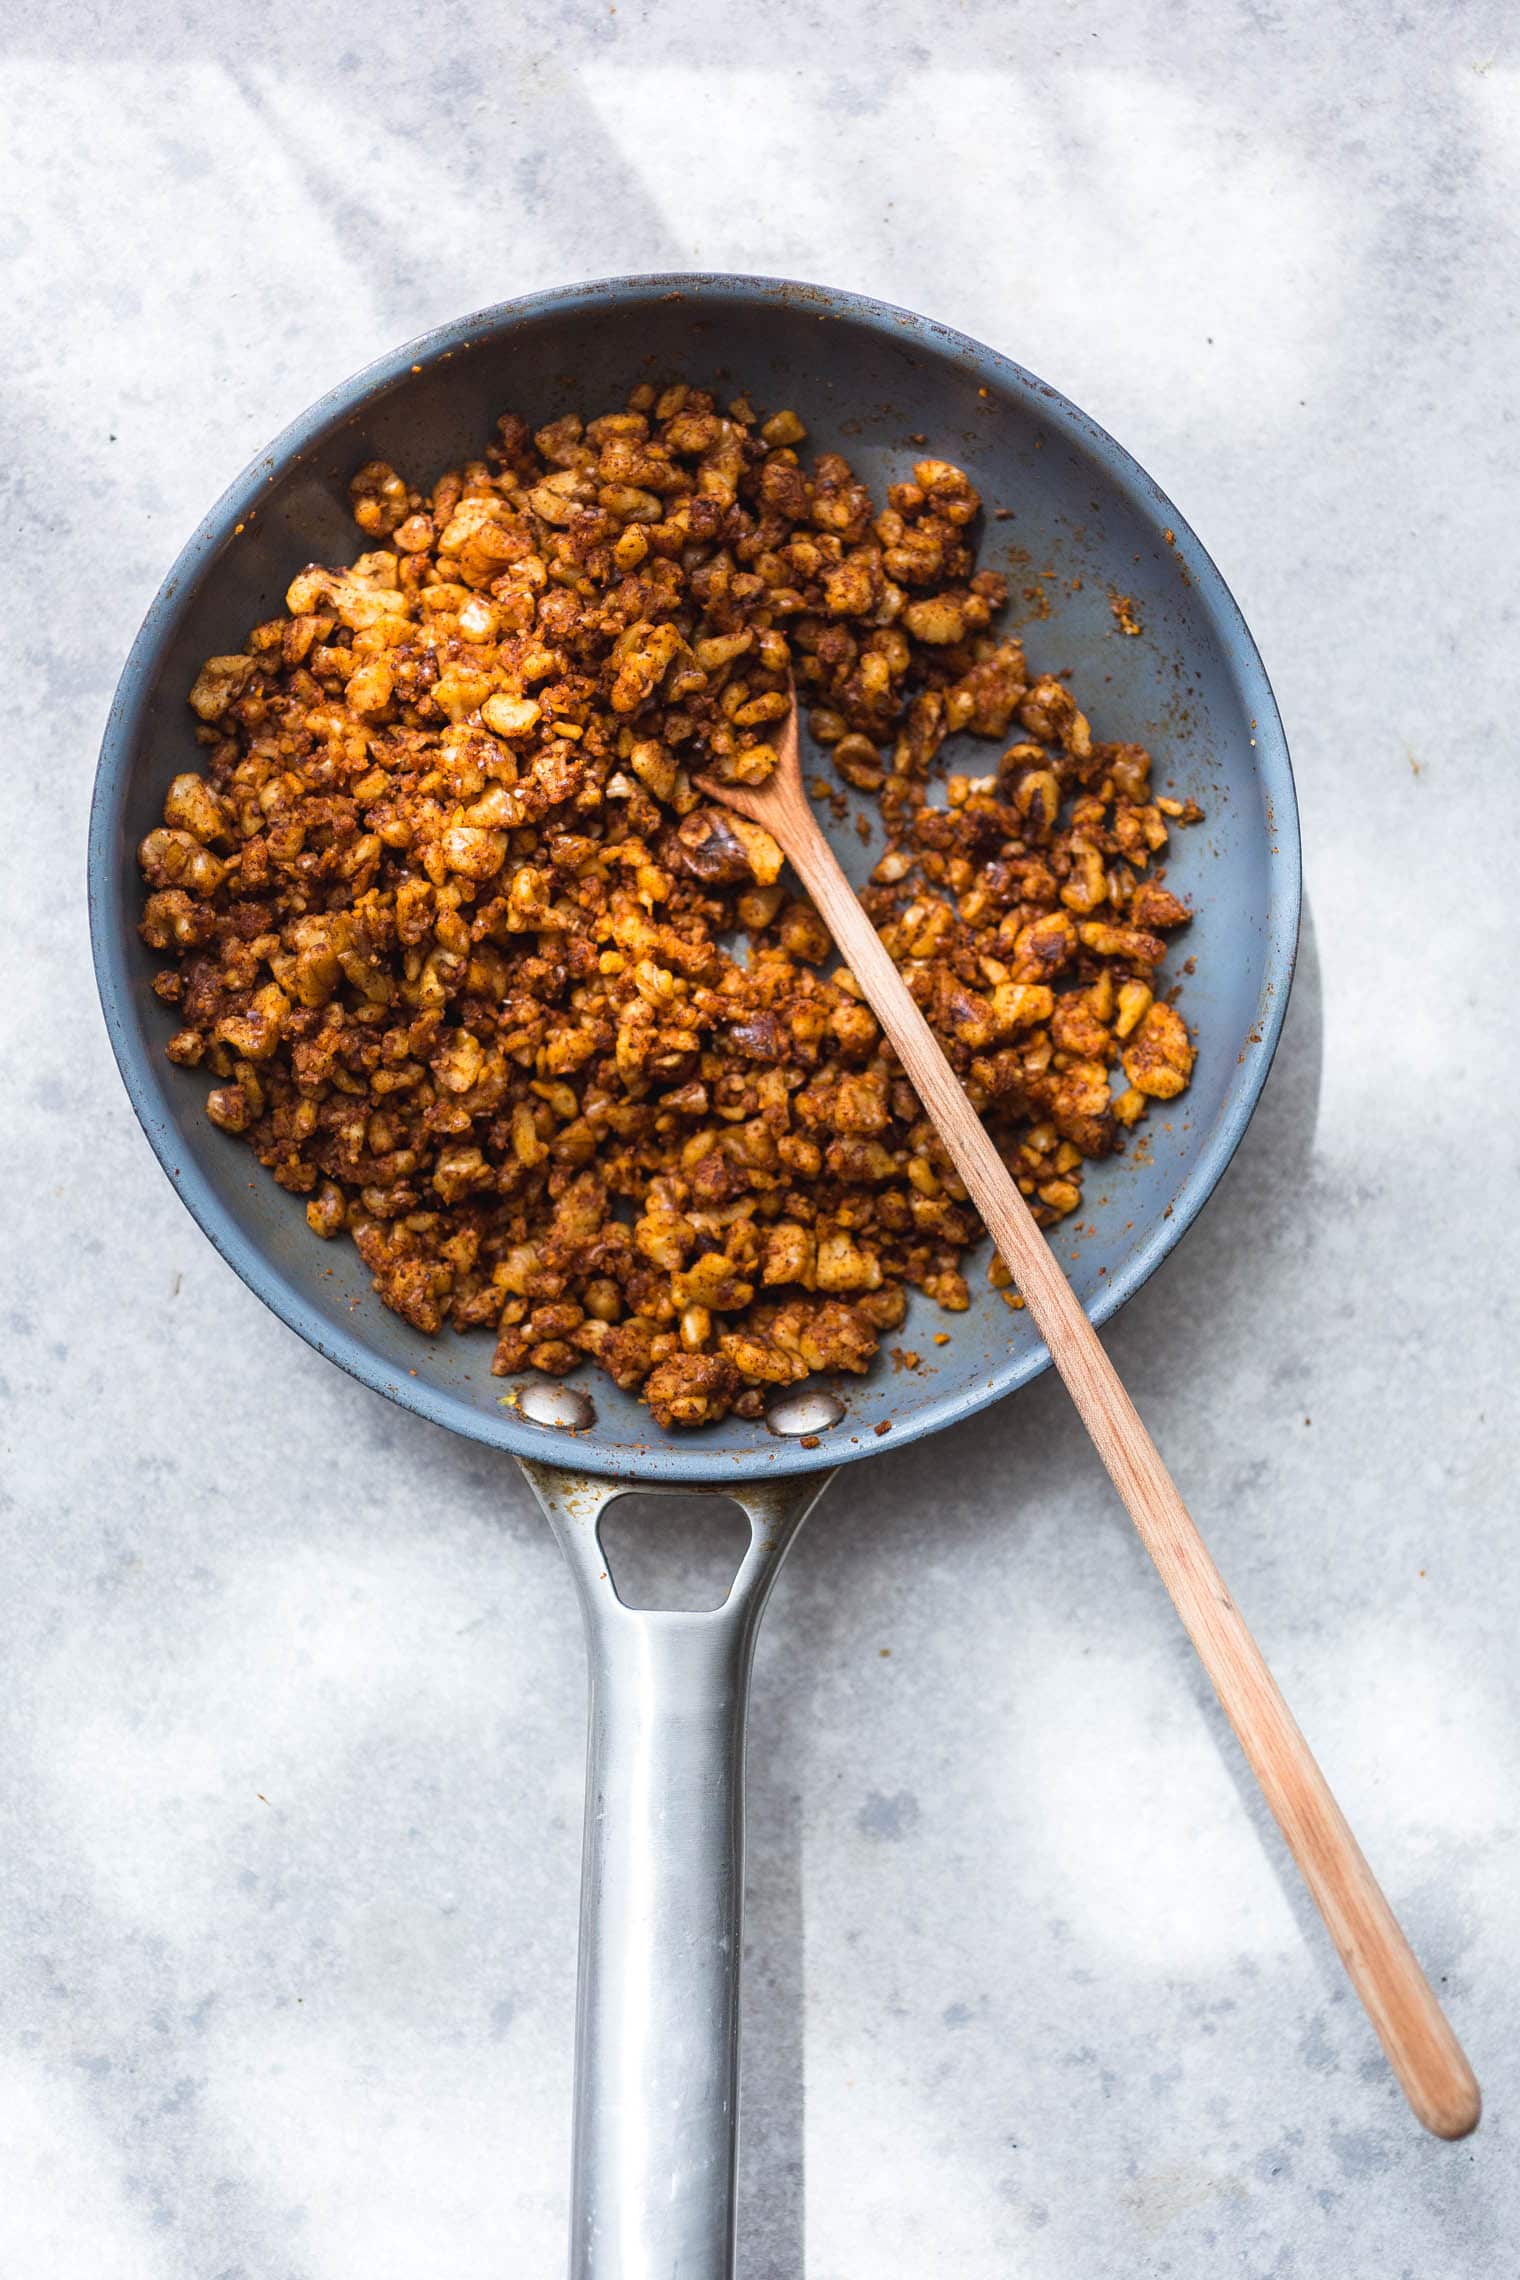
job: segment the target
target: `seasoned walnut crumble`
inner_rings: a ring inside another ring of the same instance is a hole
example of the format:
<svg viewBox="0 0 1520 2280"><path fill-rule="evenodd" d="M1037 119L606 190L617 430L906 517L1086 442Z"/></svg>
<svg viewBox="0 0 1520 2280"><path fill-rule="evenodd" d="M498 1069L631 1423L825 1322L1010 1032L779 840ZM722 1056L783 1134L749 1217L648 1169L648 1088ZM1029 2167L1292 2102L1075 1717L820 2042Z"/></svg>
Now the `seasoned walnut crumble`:
<svg viewBox="0 0 1520 2280"><path fill-rule="evenodd" d="M1078 1210L1083 1164L1190 1079L1186 1025L1156 986L1167 933L1190 915L1152 869L1184 807L1152 796L1143 748L1098 742L1063 680L1029 674L1020 642L996 632L1005 581L975 564L976 490L955 466L921 458L879 511L842 457L801 458L802 422L680 386L635 389L624 412L530 429L509 414L489 452L421 493L379 461L353 478L353 513L373 547L346 568L308 567L240 654L209 659L191 690L205 769L176 777L142 850L145 941L171 957L155 988L180 1014L169 1057L211 1073L208 1114L306 1202L317 1235L351 1234L384 1301L421 1330L492 1328L497 1372L566 1372L589 1357L671 1428L760 1413L767 1391L823 1369L865 1371L915 1285L953 1312L969 1302L960 1262L981 1228L939 1143L806 899L791 891L770 836L702 799L693 775L763 782L794 673L813 736L846 784L875 800L887 842L864 901L1043 1224ZM952 774L932 805L940 746L961 731L1001 748L983 775Z"/></svg>

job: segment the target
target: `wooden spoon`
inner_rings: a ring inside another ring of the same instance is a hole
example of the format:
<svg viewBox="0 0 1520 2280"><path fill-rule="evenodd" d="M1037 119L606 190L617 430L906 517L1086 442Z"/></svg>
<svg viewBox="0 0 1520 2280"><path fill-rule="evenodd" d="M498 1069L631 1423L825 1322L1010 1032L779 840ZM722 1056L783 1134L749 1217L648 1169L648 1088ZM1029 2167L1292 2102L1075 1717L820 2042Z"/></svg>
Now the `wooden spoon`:
<svg viewBox="0 0 1520 2280"><path fill-rule="evenodd" d="M1168 1590L1415 2114L1436 2136L1459 2139L1477 2126L1482 2103L1474 2074L1323 1776L1133 1404L1048 1244L819 827L801 779L795 697L789 718L777 727L778 769L759 789L697 778L702 791L772 834L805 886L934 1124L1030 1310L1080 1416Z"/></svg>

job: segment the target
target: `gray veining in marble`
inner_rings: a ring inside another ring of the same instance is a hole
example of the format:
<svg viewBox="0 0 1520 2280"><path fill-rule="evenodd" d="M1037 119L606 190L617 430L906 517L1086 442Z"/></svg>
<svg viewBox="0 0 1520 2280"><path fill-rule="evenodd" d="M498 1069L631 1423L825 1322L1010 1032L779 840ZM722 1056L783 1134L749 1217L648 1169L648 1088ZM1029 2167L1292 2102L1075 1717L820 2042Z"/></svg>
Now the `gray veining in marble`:
<svg viewBox="0 0 1520 2280"><path fill-rule="evenodd" d="M688 1L377 10L40 2L3 33L4 825L6 1675L0 1772L0 2268L9 2280L539 2280L562 2265L582 1740L582 1657L570 1585L513 1469L385 1406L306 1351L239 1287L178 1206L132 1123L96 1017L83 922L82 837L95 745L120 660L167 563L223 481L331 380L424 326L519 289L614 271L702 265L821 276L927 309L1009 349L1116 430L1180 503L1232 581L1273 673L1299 766L1313 923L1280 1060L1237 1166L1188 1244L1115 1325L1112 1345L1478 2063L1489 2116L1469 2145L1438 2146L1413 2127L1238 1766L1177 1627L1054 1385L841 1480L782 1577L762 1641L753 1734L744 2280L1465 2280L1516 2266L1520 1747L1515 1703L1513 870L1517 630L1515 359L1520 62L1505 10L1206 0L725 11Z"/></svg>

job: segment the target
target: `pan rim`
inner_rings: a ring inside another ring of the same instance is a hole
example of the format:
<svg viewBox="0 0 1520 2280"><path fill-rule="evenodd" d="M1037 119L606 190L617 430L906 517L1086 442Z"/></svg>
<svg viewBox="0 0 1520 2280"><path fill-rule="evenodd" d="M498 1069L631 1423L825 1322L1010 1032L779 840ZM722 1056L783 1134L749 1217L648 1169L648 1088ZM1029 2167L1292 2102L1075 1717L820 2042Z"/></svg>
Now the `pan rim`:
<svg viewBox="0 0 1520 2280"><path fill-rule="evenodd" d="M120 814L160 658L221 553L275 479L312 452L359 406L427 365L498 339L518 324L611 301L632 305L678 298L728 305L809 307L890 338L907 338L1038 404L1041 419L1087 452L1145 522L1169 528L1175 553L1215 626L1255 729L1255 758L1273 829L1262 987L1253 1045L1165 1220L1160 1217L1086 1307L1094 1324L1102 1325L1146 1283L1196 1220L1218 1185L1257 1106L1283 1030L1296 962L1301 903L1301 848L1295 782L1281 718L1259 651L1227 583L1185 518L1126 448L1061 392L1003 353L948 325L865 294L791 279L715 272L664 272L591 280L514 297L428 330L329 388L252 459L197 524L154 597L122 669L102 740L88 826L88 905L93 961L107 1033L134 1112L163 1170L213 1247L256 1296L314 1349L371 1389L435 1424L491 1447L603 1478L714 1484L805 1474L886 1452L872 1433L832 1436L816 1451L786 1440L726 1452L652 1433L645 1448L603 1444L595 1433L549 1433L499 1406L491 1415L385 1361L361 1335L323 1319L224 1205L181 1140L167 1112L161 1071L132 1009L126 938L110 891ZM901 1420L887 1447L896 1448L949 1426L1020 1389L1050 1365L1042 1342Z"/></svg>

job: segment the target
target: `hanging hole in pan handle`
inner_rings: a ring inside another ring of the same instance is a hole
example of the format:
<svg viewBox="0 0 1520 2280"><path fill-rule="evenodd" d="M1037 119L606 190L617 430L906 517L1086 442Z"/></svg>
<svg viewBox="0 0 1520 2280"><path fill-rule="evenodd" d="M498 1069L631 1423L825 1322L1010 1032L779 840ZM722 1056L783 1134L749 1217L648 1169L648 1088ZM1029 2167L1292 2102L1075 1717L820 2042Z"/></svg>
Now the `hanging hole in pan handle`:
<svg viewBox="0 0 1520 2280"><path fill-rule="evenodd" d="M519 1457L516 1462L549 1520L575 1580L589 1625L594 1626L610 1613L656 1621L661 1617L720 1612L739 1626L756 1621L780 1564L802 1522L832 1480L836 1467L774 1481L682 1485L596 1478L562 1466Z"/></svg>
<svg viewBox="0 0 1520 2280"><path fill-rule="evenodd" d="M629 1610L710 1613L722 1608L730 1595L752 1537L752 1522L731 1496L676 1496L653 1491L638 1491L615 1498L602 1512L597 1533L617 1597Z"/></svg>

